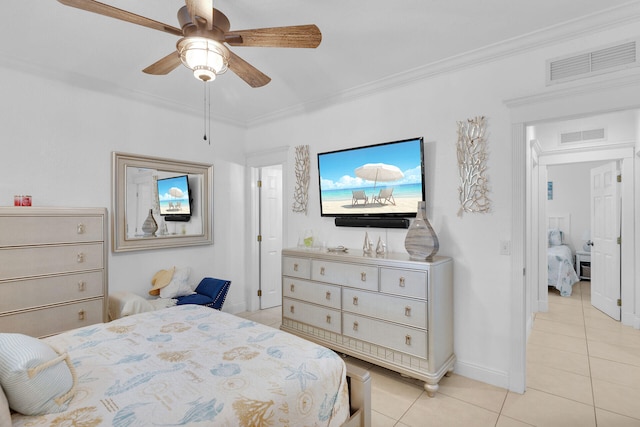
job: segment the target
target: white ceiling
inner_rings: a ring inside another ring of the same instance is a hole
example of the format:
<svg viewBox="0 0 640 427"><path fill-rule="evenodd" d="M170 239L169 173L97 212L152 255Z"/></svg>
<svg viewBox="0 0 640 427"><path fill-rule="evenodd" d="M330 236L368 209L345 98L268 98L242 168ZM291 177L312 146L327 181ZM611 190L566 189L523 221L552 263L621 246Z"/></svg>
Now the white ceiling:
<svg viewBox="0 0 640 427"><path fill-rule="evenodd" d="M230 20L232 30L315 23L320 29L324 38L318 49L232 48L234 52L272 78L267 87L251 88L231 72L222 75L211 85L213 116L244 125L271 116L342 98L352 93L396 79L409 71L414 73L447 59L488 47L493 48L543 35L559 33L560 24L568 23L567 28L577 29L576 18L591 15L587 21L591 22L620 6L637 7L638 1L618 0L385 0L214 0L214 6L224 12ZM65 6L54 0L3 0L0 5L3 21L0 31L3 42L0 46L0 64L81 84L99 90L131 95L147 101L170 104L202 115L203 85L182 65L167 76L148 76L140 71L172 51L178 38L165 33ZM178 27L176 12L185 2L180 0L103 0L109 4Z"/></svg>

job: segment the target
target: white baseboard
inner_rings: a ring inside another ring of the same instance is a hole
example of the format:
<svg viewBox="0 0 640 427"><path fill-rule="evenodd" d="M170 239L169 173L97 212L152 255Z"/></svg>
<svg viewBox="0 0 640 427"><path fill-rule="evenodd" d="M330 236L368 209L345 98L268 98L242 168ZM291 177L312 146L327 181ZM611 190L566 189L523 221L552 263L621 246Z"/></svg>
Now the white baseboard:
<svg viewBox="0 0 640 427"><path fill-rule="evenodd" d="M473 364L463 362L458 360L455 365L454 372L465 377L507 389L509 388L509 376L507 372L499 371Z"/></svg>

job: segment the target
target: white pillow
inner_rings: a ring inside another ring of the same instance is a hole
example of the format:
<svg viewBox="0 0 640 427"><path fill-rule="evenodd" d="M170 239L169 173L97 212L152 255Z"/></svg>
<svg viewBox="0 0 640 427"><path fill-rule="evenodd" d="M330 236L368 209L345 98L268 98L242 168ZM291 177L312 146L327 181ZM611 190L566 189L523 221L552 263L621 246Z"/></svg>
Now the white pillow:
<svg viewBox="0 0 640 427"><path fill-rule="evenodd" d="M7 400L10 408L24 415L39 415L64 411L75 390L75 376L72 371L72 367L67 354L60 355L44 342L38 339L26 335L9 333L0 333L0 384L6 394Z"/></svg>
<svg viewBox="0 0 640 427"><path fill-rule="evenodd" d="M549 241L549 247L562 245L562 235L560 230L556 228L557 229L550 229L548 233Z"/></svg>
<svg viewBox="0 0 640 427"><path fill-rule="evenodd" d="M0 388L0 426L11 426L11 418L10 411L7 399L1 387Z"/></svg>
<svg viewBox="0 0 640 427"><path fill-rule="evenodd" d="M193 294L194 292L188 282L190 274L190 270L189 266L184 268L176 268L170 283L166 286L160 289L160 298L175 298L186 295Z"/></svg>

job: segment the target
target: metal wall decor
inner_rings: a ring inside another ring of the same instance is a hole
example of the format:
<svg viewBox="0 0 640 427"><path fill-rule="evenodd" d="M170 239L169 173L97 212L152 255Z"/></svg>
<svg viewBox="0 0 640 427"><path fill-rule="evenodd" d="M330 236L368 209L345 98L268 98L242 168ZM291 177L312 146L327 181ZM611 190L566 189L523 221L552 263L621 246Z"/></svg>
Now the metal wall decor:
<svg viewBox="0 0 640 427"><path fill-rule="evenodd" d="M296 184L294 192L294 200L292 208L293 212L307 213L308 201L308 190L310 175L309 145L301 145L295 147L295 168Z"/></svg>
<svg viewBox="0 0 640 427"><path fill-rule="evenodd" d="M460 208L457 216L461 216L463 212L472 212L485 213L490 211L490 200L488 196L488 179L485 175L488 160L486 132L486 119L483 115L472 119L457 122L458 128L457 155L460 178L459 194Z"/></svg>

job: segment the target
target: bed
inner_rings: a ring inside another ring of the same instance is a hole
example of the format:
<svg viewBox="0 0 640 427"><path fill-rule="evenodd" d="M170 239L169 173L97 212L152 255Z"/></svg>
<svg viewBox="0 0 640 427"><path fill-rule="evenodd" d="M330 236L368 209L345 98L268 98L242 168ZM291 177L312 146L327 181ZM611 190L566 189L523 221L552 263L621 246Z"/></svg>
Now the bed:
<svg viewBox="0 0 640 427"><path fill-rule="evenodd" d="M17 413L10 414L13 427L78 425L87 426L198 425L207 426L358 426L370 423L370 379L367 372L349 364L330 350L282 331L222 312L197 305L184 305L128 316L108 323L89 326L39 340L28 337L36 345L50 346L63 356L67 353L66 363L56 363L35 375L59 375L67 368L72 378L42 379L47 384L62 384L62 393L69 390L68 380L75 384L70 400L53 404L54 413L27 416ZM0 382L10 403L12 396L22 396L6 386L11 383L2 368L0 372ZM3 419L2 399L0 399L0 425ZM19 386L32 381L24 379ZM7 362L0 361L0 366L7 366ZM6 338L12 334L0 334Z"/></svg>
<svg viewBox="0 0 640 427"><path fill-rule="evenodd" d="M578 277L575 270L573 260L573 253L570 246L566 245L564 239L564 233L559 226L569 227L568 222L568 216L559 216L557 217L550 217L548 222L550 226L547 233L548 244L547 253L548 275L548 286L552 286L559 291L561 296L571 296L572 292L572 286L579 281Z"/></svg>

